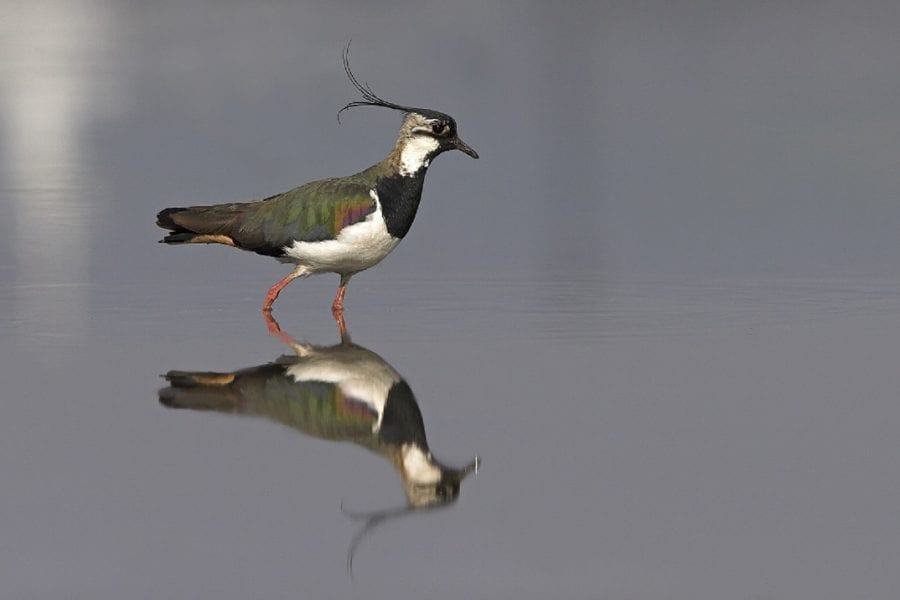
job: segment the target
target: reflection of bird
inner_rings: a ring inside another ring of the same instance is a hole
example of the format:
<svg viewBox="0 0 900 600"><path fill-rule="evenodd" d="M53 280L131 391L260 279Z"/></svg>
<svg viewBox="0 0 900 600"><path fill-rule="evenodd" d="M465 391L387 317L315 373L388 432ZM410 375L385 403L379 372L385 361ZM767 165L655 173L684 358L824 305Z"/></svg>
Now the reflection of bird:
<svg viewBox="0 0 900 600"><path fill-rule="evenodd" d="M262 309L268 311L283 288L296 278L323 272L339 273L342 278L331 308L336 313L342 310L346 286L351 276L380 262L407 233L416 215L428 166L435 157L445 151L456 149L478 159L477 153L458 138L455 119L435 110L403 106L378 98L367 84L360 84L350 70L348 60L349 45L343 54L346 74L365 99L349 103L342 110L358 106L378 106L400 111L405 114L394 148L385 159L363 171L347 177L315 181L263 200L183 208L166 208L158 214L157 225L171 231L161 242L169 244L202 243L224 244L266 255L296 265L293 271L270 288Z"/></svg>
<svg viewBox="0 0 900 600"><path fill-rule="evenodd" d="M477 461L461 469L447 467L434 458L427 444L421 412L409 386L389 364L376 354L348 341L328 348L293 344L299 356L283 357L272 363L228 373L171 371L164 375L170 386L159 391L160 402L169 407L229 413L268 418L318 438L353 442L382 456L392 463L400 476L409 505L416 508L450 503L458 497L461 480L477 467Z"/></svg>

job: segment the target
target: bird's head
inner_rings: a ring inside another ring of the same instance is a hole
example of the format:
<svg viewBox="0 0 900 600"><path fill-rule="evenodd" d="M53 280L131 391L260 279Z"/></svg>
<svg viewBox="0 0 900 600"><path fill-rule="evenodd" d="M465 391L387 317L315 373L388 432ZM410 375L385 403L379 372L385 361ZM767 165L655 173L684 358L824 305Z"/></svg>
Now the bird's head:
<svg viewBox="0 0 900 600"><path fill-rule="evenodd" d="M443 152L450 150L459 150L473 158L478 158L477 152L458 137L456 121L449 115L435 110L400 105L378 97L367 83L361 84L349 68L349 43L344 51L343 60L345 71L350 81L363 97L363 100L350 102L338 112L338 118L344 110L360 106L377 106L399 111L405 113L397 142L397 149L400 163L399 167L402 175L411 175L428 166L433 158Z"/></svg>
<svg viewBox="0 0 900 600"><path fill-rule="evenodd" d="M440 153L450 150L459 150L474 158L478 158L477 152L458 137L456 122L451 116L437 111L426 109L413 109L407 113L401 126L398 141L401 171L404 175L414 173L423 167L427 167L431 160Z"/></svg>
<svg viewBox="0 0 900 600"><path fill-rule="evenodd" d="M426 447L413 444L393 444L383 449L385 454L397 469L401 476L407 498L407 506L364 513L348 511L341 507L342 512L355 519L364 520L365 524L352 541L347 556L347 567L352 576L353 557L360 543L375 527L389 519L436 509L452 505L458 499L461 481L471 473L477 473L481 463L480 458L476 456L474 461L462 468L449 467L437 461Z"/></svg>
<svg viewBox="0 0 900 600"><path fill-rule="evenodd" d="M409 506L418 508L454 502L458 498L461 481L470 473L477 472L480 466L480 458L476 457L474 461L462 468L449 467L436 460L427 448L410 444L402 445L395 465L400 473Z"/></svg>

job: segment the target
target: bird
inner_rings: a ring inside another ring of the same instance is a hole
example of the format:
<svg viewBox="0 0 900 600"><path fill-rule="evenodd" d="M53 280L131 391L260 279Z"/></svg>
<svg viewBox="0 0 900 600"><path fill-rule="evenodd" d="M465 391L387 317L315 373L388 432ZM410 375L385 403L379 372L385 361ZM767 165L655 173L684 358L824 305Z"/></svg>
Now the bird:
<svg viewBox="0 0 900 600"><path fill-rule="evenodd" d="M435 458L428 446L422 414L414 394L406 380L386 361L376 353L343 337L341 343L333 346L318 346L302 343L293 344L295 354L281 356L272 362L228 372L203 372L170 370L163 377L169 385L158 392L159 402L169 408L222 413L263 418L286 426L308 436L326 440L351 442L382 457L392 464L399 476L410 508L421 508L451 503L458 498L461 481L479 467L480 457L463 468L449 467Z"/></svg>
<svg viewBox="0 0 900 600"><path fill-rule="evenodd" d="M267 314L269 332L293 351L270 362L233 371L215 372L171 370L162 376L169 386L158 390L159 403L168 408L260 418L283 425L307 436L323 440L352 443L388 460L400 477L407 502L402 506L364 512L347 511L341 501L341 512L350 518L364 523L349 545L346 567L352 576L353 557L360 543L379 525L400 517L450 507L459 498L461 482L471 473L477 474L481 465L480 455L463 467L451 467L436 459L429 448L421 411L411 387L392 365L374 351L353 342L348 330L339 327L340 343L328 347L298 341L283 331L274 316Z"/></svg>
<svg viewBox="0 0 900 600"><path fill-rule="evenodd" d="M404 114L398 135L389 154L381 161L360 172L344 177L316 180L284 192L257 200L198 206L165 208L157 214L157 225L170 231L159 242L172 245L191 244L220 244L272 257L295 266L291 272L269 288L262 306L263 313L269 313L280 292L295 279L319 273L337 273L341 278L331 306L335 319L341 322L347 285L353 275L376 265L390 253L408 233L419 207L426 173L434 158L447 151L458 150L475 159L480 157L475 150L460 139L455 118L440 111L397 104L377 96L368 83L361 84L350 69L348 43L343 52L344 72L363 99L350 102L338 111L338 122L344 110L365 106L387 108Z"/></svg>

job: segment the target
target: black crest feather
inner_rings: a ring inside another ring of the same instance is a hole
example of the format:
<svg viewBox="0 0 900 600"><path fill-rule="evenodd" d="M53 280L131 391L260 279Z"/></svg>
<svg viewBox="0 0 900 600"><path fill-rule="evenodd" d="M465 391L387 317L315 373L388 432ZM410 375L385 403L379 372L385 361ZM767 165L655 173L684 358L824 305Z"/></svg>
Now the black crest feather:
<svg viewBox="0 0 900 600"><path fill-rule="evenodd" d="M350 41L343 51L343 65L348 78L362 96L363 100L354 101L347 104L337 112L338 123L339 122L341 113L348 109L361 106L374 106L383 107L407 113L417 111L414 108L400 105L380 98L372 89L368 82L360 83L350 68L349 61Z"/></svg>
<svg viewBox="0 0 900 600"><path fill-rule="evenodd" d="M348 573L352 579L353 573L353 561L357 550L363 540L371 534L376 527L388 521L401 517L414 515L449 507L450 503L421 507L404 506L390 509L367 512L353 512L345 509L342 501L341 506L341 512L354 520L364 521L364 525L354 537L348 550L346 565Z"/></svg>

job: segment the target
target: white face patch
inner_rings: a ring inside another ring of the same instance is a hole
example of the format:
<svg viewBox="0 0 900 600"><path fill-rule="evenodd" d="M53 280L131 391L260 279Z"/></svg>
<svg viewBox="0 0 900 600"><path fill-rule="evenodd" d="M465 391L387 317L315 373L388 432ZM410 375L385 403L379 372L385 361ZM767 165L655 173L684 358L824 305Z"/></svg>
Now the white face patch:
<svg viewBox="0 0 900 600"><path fill-rule="evenodd" d="M353 273L367 269L378 263L394 249L400 240L391 236L387 230L378 196L374 189L368 192L376 204L376 210L362 221L349 226L341 230L336 239L316 242L295 241L292 245L283 248L289 260L308 267L311 273L324 272Z"/></svg>
<svg viewBox="0 0 900 600"><path fill-rule="evenodd" d="M427 167L429 162L427 156L437 150L439 144L438 140L428 135L414 135L406 141L400 153L400 167L399 171L402 176L410 176L414 174L422 168Z"/></svg>
<svg viewBox="0 0 900 600"><path fill-rule="evenodd" d="M425 453L422 449L417 446L411 445L404 445L402 448L403 466L409 481L419 484L433 484L439 481L441 477L440 469L431 461L431 457Z"/></svg>

